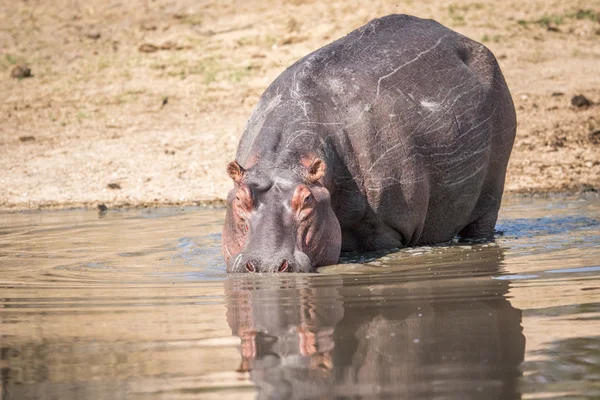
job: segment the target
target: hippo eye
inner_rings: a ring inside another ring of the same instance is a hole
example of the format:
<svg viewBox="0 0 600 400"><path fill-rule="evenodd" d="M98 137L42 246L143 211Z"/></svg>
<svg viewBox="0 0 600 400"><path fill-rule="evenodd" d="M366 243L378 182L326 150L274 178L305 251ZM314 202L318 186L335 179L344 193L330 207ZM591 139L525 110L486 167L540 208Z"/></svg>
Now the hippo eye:
<svg viewBox="0 0 600 400"><path fill-rule="evenodd" d="M306 206L310 204L312 202L313 198L312 194L308 194L304 199L304 203L303 201L304 206Z"/></svg>

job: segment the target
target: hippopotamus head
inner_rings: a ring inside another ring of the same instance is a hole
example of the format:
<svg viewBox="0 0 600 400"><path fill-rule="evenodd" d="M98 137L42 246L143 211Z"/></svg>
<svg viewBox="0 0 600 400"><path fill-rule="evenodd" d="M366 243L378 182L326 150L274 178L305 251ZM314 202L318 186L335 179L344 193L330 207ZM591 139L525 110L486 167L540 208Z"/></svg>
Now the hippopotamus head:
<svg viewBox="0 0 600 400"><path fill-rule="evenodd" d="M234 183L234 188L228 193L226 220L223 230L222 251L227 264L227 272L312 272L317 266L333 264L338 261L341 245L341 232L339 223L331 205L330 194L324 183L326 168L325 162L318 158L313 158L309 161L299 162L297 166L283 167L261 163L244 170L235 160L228 165L227 171Z"/></svg>

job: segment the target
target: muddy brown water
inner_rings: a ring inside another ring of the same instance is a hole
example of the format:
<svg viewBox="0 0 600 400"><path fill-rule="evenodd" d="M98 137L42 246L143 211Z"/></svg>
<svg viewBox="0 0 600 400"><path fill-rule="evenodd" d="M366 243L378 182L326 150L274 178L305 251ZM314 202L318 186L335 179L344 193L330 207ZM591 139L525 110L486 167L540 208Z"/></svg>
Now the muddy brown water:
<svg viewBox="0 0 600 400"><path fill-rule="evenodd" d="M176 209L108 211L104 216L92 211L71 211L0 214L0 399L247 399L409 398L414 399L535 399L564 398L591 399L600 397L600 198L595 198L505 199L497 229L503 232L494 243L474 243L398 250L390 253L344 255L344 265L322 268L318 274L226 275L219 248L224 210Z"/></svg>

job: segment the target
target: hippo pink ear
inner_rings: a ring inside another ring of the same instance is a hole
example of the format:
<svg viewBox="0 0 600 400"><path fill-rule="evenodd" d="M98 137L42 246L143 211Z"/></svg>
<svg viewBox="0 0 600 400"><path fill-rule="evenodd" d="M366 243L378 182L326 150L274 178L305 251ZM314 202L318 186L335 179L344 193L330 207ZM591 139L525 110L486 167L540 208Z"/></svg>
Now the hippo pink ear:
<svg viewBox="0 0 600 400"><path fill-rule="evenodd" d="M316 158L312 163L309 168L308 175L308 179L307 179L309 183L315 183L325 175L326 170L326 166L325 162L318 158Z"/></svg>
<svg viewBox="0 0 600 400"><path fill-rule="evenodd" d="M227 172L230 177L236 184L240 183L243 177L245 171L243 167L240 166L237 162L238 161L233 161L228 164L227 168Z"/></svg>

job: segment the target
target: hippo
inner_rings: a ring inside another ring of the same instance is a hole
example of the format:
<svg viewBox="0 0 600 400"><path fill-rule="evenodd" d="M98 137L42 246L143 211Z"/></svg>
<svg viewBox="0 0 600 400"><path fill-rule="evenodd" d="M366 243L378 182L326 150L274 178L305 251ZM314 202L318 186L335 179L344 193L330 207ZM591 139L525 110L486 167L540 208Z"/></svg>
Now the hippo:
<svg viewBox="0 0 600 400"><path fill-rule="evenodd" d="M484 46L434 21L406 15L389 15L372 21L342 38L300 59L278 76L262 95L243 132L234 161L228 164L227 172L234 185L227 197L227 208L221 246L228 272L314 272L317 267L337 263L341 251L369 251L449 242L457 236L467 239L492 238L501 202L507 165L516 133L516 114L509 90L494 55Z"/></svg>

